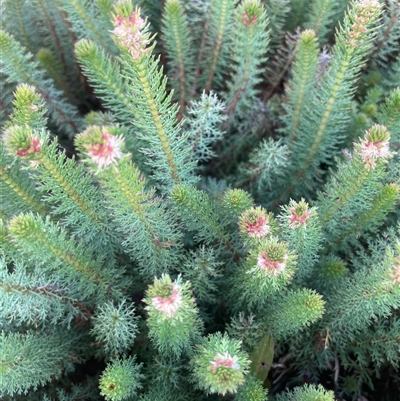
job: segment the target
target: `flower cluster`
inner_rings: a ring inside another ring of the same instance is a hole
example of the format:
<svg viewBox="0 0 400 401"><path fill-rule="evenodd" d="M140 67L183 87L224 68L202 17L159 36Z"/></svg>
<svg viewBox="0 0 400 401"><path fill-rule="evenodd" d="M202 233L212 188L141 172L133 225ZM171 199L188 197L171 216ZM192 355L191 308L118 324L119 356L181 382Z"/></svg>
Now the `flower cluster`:
<svg viewBox="0 0 400 401"><path fill-rule="evenodd" d="M151 299L152 305L158 311L165 314L169 317L173 317L181 306L182 304L182 300L181 287L175 283L171 283L171 285L165 288L167 294L160 296L156 296Z"/></svg>
<svg viewBox="0 0 400 401"><path fill-rule="evenodd" d="M4 140L6 147L11 155L16 155L20 157L26 158L30 160L36 160L37 156L40 152L42 148L42 143L41 136L40 132L34 131L27 127L19 126L15 125L8 128L5 132L4 136Z"/></svg>
<svg viewBox="0 0 400 401"><path fill-rule="evenodd" d="M141 365L137 364L134 357L132 358L115 360L108 364L106 368L103 372L99 380L99 384L100 394L104 397L106 401L122 401L132 397L136 397L138 388L139 390L142 386L140 382L145 376L140 373Z"/></svg>
<svg viewBox="0 0 400 401"><path fill-rule="evenodd" d="M130 53L134 59L141 58L146 52L146 48L148 40L147 36L142 31L146 25L145 21L140 16L139 11L133 11L129 17L125 18L118 14L114 22L115 29L112 32L115 36L120 44L129 50Z"/></svg>
<svg viewBox="0 0 400 401"><path fill-rule="evenodd" d="M362 160L364 164L367 168L371 169L375 168L377 159L388 159L391 155L389 151L389 141L390 135L385 126L375 125L366 133L365 138L360 144L356 146L358 153Z"/></svg>
<svg viewBox="0 0 400 401"><path fill-rule="evenodd" d="M260 269L264 271L266 275L272 275L277 276L285 270L288 257L287 253L281 257L277 257L267 253L267 251L262 251L258 256L257 261L257 265Z"/></svg>
<svg viewBox="0 0 400 401"><path fill-rule="evenodd" d="M246 354L240 350L240 342L229 338L226 334L217 333L208 336L202 345L198 347L196 355L191 362L196 380L204 390L213 393L218 393L224 395L227 393L236 393L239 386L243 384L245 380L245 375L248 371L250 362Z"/></svg>
<svg viewBox="0 0 400 401"><path fill-rule="evenodd" d="M376 142L366 141L362 145L361 152L361 156L364 163L371 168L375 168L375 161L380 158L386 159L389 154L389 150L388 141L380 142L381 141Z"/></svg>
<svg viewBox="0 0 400 401"><path fill-rule="evenodd" d="M351 27L351 31L349 33L350 39L348 44L354 48L358 47L357 46L357 42L361 41L364 35L367 31L366 25L371 24L373 18L377 16L380 9L380 3L376 0L362 0L356 6L356 16L354 22Z"/></svg>
<svg viewBox="0 0 400 401"><path fill-rule="evenodd" d="M20 156L24 157L29 155L33 153L37 153L39 152L41 148L40 141L38 138L34 137L30 137L30 146L24 149L17 149L16 152L17 155Z"/></svg>
<svg viewBox="0 0 400 401"><path fill-rule="evenodd" d="M104 170L112 164L117 164L119 159L123 157L122 147L124 142L120 136L113 134L113 128L107 127L90 126L82 133L77 136L76 141L77 146L81 148L85 154L91 161L91 162L97 166L98 170Z"/></svg>
<svg viewBox="0 0 400 401"><path fill-rule="evenodd" d="M237 364L238 359L237 356L232 356L226 352L225 351L224 355L217 353L214 358L214 360L210 361L211 365L211 370L214 374L218 368L222 366L224 367L238 370L240 367L238 363Z"/></svg>
<svg viewBox="0 0 400 401"><path fill-rule="evenodd" d="M271 230L270 221L270 217L264 209L260 207L252 207L243 212L239 220L239 225L241 233L253 238L262 238L269 234Z"/></svg>
<svg viewBox="0 0 400 401"><path fill-rule="evenodd" d="M289 221L289 227L293 229L296 229L302 226L305 226L307 221L310 217L310 213L308 209L308 205L303 198L299 203L293 202L293 206L288 210L290 210Z"/></svg>
<svg viewBox="0 0 400 401"><path fill-rule="evenodd" d="M247 26L255 24L257 21L257 15L253 15L250 20L250 18L249 15L245 12L242 19L244 25Z"/></svg>
<svg viewBox="0 0 400 401"><path fill-rule="evenodd" d="M264 13L264 9L260 1L261 0L246 0L241 3L237 10L237 14L243 25L247 27L250 27L257 24L258 22L262 21L265 17Z"/></svg>
<svg viewBox="0 0 400 401"><path fill-rule="evenodd" d="M147 310L148 314L147 324L149 328L149 336L158 350L164 355L169 355L175 357L179 357L184 352L189 352L195 340L202 330L202 326L201 322L198 318L198 311L192 294L190 282L182 282L180 275L173 282L168 274L163 274L159 279L155 279L153 284L148 289L143 300L146 305L145 309Z"/></svg>

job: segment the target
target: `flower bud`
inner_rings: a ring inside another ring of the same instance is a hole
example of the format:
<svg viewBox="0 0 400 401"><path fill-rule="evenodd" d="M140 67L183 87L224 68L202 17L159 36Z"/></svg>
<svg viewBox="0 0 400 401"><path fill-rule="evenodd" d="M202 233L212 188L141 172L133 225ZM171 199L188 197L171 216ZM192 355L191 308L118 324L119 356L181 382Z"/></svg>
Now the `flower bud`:
<svg viewBox="0 0 400 401"><path fill-rule="evenodd" d="M11 126L5 131L4 138L5 146L9 154L13 156L17 156L24 159L32 161L36 161L40 158L43 142L44 133L40 131L32 130L26 126Z"/></svg>
<svg viewBox="0 0 400 401"><path fill-rule="evenodd" d="M240 342L236 340L231 339L225 334L216 333L208 336L203 345L199 346L197 350L197 354L191 362L193 366L195 379L201 388L210 393L218 393L224 395L227 393L235 393L240 385L244 383L246 374L249 370L250 362L246 353L240 350Z"/></svg>
<svg viewBox="0 0 400 401"><path fill-rule="evenodd" d="M105 126L101 127L97 126L90 126L82 133L76 137L76 144L79 150L97 167L98 171L105 170L112 164L117 165L119 160L125 155L122 152L124 141L122 137L118 135L119 131L117 127Z"/></svg>
<svg viewBox="0 0 400 401"><path fill-rule="evenodd" d="M100 394L108 401L122 401L134 396L138 393L136 390L142 387L139 380L144 377L139 372L141 366L135 363L135 357L123 360L116 360L109 364L108 364L99 381Z"/></svg>
<svg viewBox="0 0 400 401"><path fill-rule="evenodd" d="M364 139L361 143L356 145L356 149L358 154L361 158L366 168L370 169L374 169L376 165L377 160L381 159L385 160L389 158L391 155L389 151L389 142L390 134L386 127L381 125L375 125L369 129L365 135Z"/></svg>
<svg viewBox="0 0 400 401"><path fill-rule="evenodd" d="M239 225L240 231L244 237L258 238L259 239L263 238L271 233L271 226L272 216L265 211L262 207L252 207L243 212L239 220Z"/></svg>
<svg viewBox="0 0 400 401"><path fill-rule="evenodd" d="M198 318L198 312L193 298L191 294L190 286L189 282L182 283L180 275L173 283L168 275L164 275L159 279L155 279L154 283L148 287L144 301L147 305L145 309L148 311L149 316L147 322L150 331L149 335L159 350L163 355L167 355L171 354L179 357L183 350L189 351L191 346L192 341L199 333L201 329L201 323Z"/></svg>

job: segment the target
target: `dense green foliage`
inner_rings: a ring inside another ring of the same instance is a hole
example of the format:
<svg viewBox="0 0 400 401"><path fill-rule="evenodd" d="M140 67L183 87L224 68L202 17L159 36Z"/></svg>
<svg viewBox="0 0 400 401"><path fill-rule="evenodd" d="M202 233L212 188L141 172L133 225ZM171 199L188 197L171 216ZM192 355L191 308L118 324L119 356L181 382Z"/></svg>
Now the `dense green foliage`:
<svg viewBox="0 0 400 401"><path fill-rule="evenodd" d="M7 401L192 401L306 401L361 400L398 401L400 350L400 3L395 0L120 0L3 0L0 5L0 125L0 399Z"/></svg>

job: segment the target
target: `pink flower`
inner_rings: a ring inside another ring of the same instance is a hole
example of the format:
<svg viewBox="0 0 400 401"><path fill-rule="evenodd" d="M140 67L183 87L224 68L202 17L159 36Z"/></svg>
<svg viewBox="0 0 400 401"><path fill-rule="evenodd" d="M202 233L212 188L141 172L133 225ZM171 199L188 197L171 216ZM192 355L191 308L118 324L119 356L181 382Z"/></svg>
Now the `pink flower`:
<svg viewBox="0 0 400 401"><path fill-rule="evenodd" d="M120 15L117 15L115 22L114 21L115 28L112 32L118 39L121 44L129 50L133 58L137 59L143 56L146 51L147 39L141 31L146 25L144 20L140 16L138 12L132 12L129 18L124 18Z"/></svg>
<svg viewBox="0 0 400 401"><path fill-rule="evenodd" d="M40 152L41 148L41 145L39 139L32 136L30 139L30 146L24 149L18 149L16 150L16 154L19 156L25 157L31 155L31 154Z"/></svg>
<svg viewBox="0 0 400 401"><path fill-rule="evenodd" d="M299 213L294 207L290 208L289 224L290 228L295 229L301 226L306 224L306 222L310 216L310 213L307 211L302 212L304 213Z"/></svg>
<svg viewBox="0 0 400 401"><path fill-rule="evenodd" d="M231 356L226 352L224 355L217 353L214 358L216 359L214 361L210 361L211 365L211 370L214 374L218 367L222 366L230 368L237 370L241 369L240 368L239 364L237 363L238 359L239 358L235 356Z"/></svg>
<svg viewBox="0 0 400 401"><path fill-rule="evenodd" d="M389 150L389 141L383 141L373 142L368 140L361 143L360 151L360 155L365 165L370 168L374 168L376 164L376 160L380 158L386 159L390 155Z"/></svg>
<svg viewBox="0 0 400 401"><path fill-rule="evenodd" d="M257 266L262 270L268 275L272 275L277 276L283 271L285 270L286 266L286 261L288 257L286 253L282 258L278 260L274 260L269 258L266 251L262 251L258 256L257 262Z"/></svg>
<svg viewBox="0 0 400 401"><path fill-rule="evenodd" d="M254 222L247 221L244 223L247 232L250 237L261 238L265 236L269 233L270 229L269 225L267 224L267 220L263 215L259 215L258 220Z"/></svg>
<svg viewBox="0 0 400 401"><path fill-rule="evenodd" d="M246 12L243 14L242 21L245 26L247 26L252 25L256 23L257 19L257 15L252 16L251 21L249 17L249 16Z"/></svg>
<svg viewBox="0 0 400 401"><path fill-rule="evenodd" d="M173 285L172 294L166 298L158 296L152 298L152 304L157 311L164 313L169 317L173 317L176 313L182 304L181 287L175 283Z"/></svg>
<svg viewBox="0 0 400 401"><path fill-rule="evenodd" d="M240 218L239 222L239 226L242 233L246 234L250 237L255 238L262 238L269 234L271 230L269 223L269 217L267 213L261 207L255 208L253 207L243 212Z"/></svg>
<svg viewBox="0 0 400 401"><path fill-rule="evenodd" d="M96 143L89 144L85 146L88 151L88 154L94 163L101 169L108 167L111 163L116 163L119 158L120 160L123 156L122 150L121 152L122 139L116 136L103 132L101 135L101 141Z"/></svg>

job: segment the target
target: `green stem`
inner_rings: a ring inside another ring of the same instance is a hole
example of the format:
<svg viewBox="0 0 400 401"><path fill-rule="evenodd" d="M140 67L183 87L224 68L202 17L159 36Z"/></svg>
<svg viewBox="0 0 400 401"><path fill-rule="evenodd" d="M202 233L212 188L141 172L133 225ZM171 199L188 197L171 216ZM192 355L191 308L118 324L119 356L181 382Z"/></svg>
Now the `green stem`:
<svg viewBox="0 0 400 401"><path fill-rule="evenodd" d="M237 104L240 100L247 87L250 77L251 67L253 55L252 48L251 44L253 43L253 38L255 31L254 26L249 27L248 44L246 47L245 61L243 74L240 80L240 84L235 93L234 97L229 105L226 110L226 114L229 116L233 114L236 108Z"/></svg>
<svg viewBox="0 0 400 401"><path fill-rule="evenodd" d="M299 125L301 113L305 106L303 102L305 95L305 90L308 80L308 74L310 66L310 60L309 51L306 51L304 55L304 59L301 61L305 63L304 64L302 70L302 74L299 87L297 91L298 97L293 112L293 120L290 135L288 141L292 142L296 139L296 131Z"/></svg>
<svg viewBox="0 0 400 401"><path fill-rule="evenodd" d="M10 188L15 193L27 204L34 210L40 214L45 216L47 213L46 209L41 206L35 199L31 197L29 193L18 184L13 178L13 177L7 174L7 168L0 168L0 177Z"/></svg>
<svg viewBox="0 0 400 401"><path fill-rule="evenodd" d="M83 213L88 216L91 221L98 227L102 225L100 219L93 212L90 207L86 202L64 177L62 173L60 172L47 155L41 155L40 162L45 168L52 176L57 182L63 190L74 202Z"/></svg>
<svg viewBox="0 0 400 401"><path fill-rule="evenodd" d="M350 199L351 199L362 186L366 179L372 171L364 167L364 171L360 177L358 177L356 185L352 186L342 197L335 202L335 205L330 207L326 213L320 215L320 221L322 225L326 224L337 211Z"/></svg>
<svg viewBox="0 0 400 401"><path fill-rule="evenodd" d="M152 89L148 78L146 74L147 70L141 61L139 60L136 64L139 79L143 89L152 118L154 124L160 140L165 155L171 172L171 176L175 184L178 185L180 182L178 171L171 148L169 142L167 134L164 128L160 113L157 106L152 93Z"/></svg>
<svg viewBox="0 0 400 401"><path fill-rule="evenodd" d="M176 19L172 19L172 29L174 34L175 44L177 54L178 70L178 76L180 92L179 95L179 104L180 110L178 116L178 121L182 119L183 112L185 107L186 92L185 87L185 83L186 79L185 74L184 61L182 48L181 37L180 37Z"/></svg>
<svg viewBox="0 0 400 401"><path fill-rule="evenodd" d="M228 0L222 0L222 5L220 17L219 22L219 29L212 57L212 61L205 89L206 93L209 93L215 73L223 41L223 38L226 24Z"/></svg>
<svg viewBox="0 0 400 401"><path fill-rule="evenodd" d="M142 197L137 196L132 190L132 185L130 182L126 182L120 172L121 171L115 171L115 179L121 191L137 216L146 229L146 232L150 234L152 242L156 245L156 249L162 247L155 232L154 231L152 226L148 224L148 219L145 214L145 212L141 206L143 201Z"/></svg>
<svg viewBox="0 0 400 401"><path fill-rule="evenodd" d="M71 4L85 23L85 24L96 37L98 42L101 46L103 48L109 53L113 53L110 50L109 46L105 43L104 44L103 38L97 28L92 17L87 14L84 8L81 1L74 0L70 0Z"/></svg>
<svg viewBox="0 0 400 401"><path fill-rule="evenodd" d="M336 77L334 84L331 91L331 94L328 100L317 131L315 135L314 141L306 158L304 162L296 175L296 179L302 177L307 169L314 159L320 147L323 137L334 107L338 94L339 90L342 88L344 76L350 63L351 56L351 52L347 52L346 56L341 65L339 72Z"/></svg>
<svg viewBox="0 0 400 401"><path fill-rule="evenodd" d="M75 256L69 253L66 253L65 249L61 249L57 246L53 244L45 234L45 233L41 231L39 232L34 232L32 236L24 239L29 240L34 240L37 244L41 245L43 251L47 248L50 252L63 262L72 267L84 275L90 278L97 284L101 283L101 278L89 268L89 265L81 263Z"/></svg>

